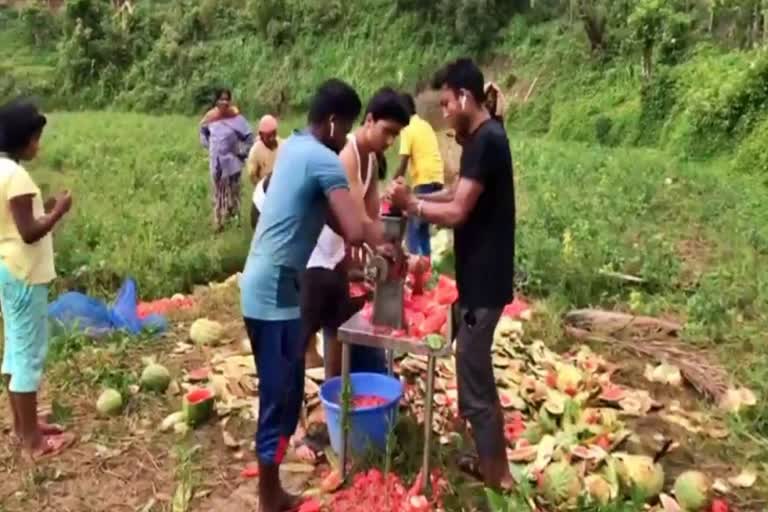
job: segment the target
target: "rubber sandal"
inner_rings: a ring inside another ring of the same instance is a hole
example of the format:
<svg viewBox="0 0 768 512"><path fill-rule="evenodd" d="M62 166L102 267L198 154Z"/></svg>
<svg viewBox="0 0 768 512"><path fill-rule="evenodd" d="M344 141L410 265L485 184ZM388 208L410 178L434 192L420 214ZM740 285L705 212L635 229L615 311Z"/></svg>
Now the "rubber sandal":
<svg viewBox="0 0 768 512"><path fill-rule="evenodd" d="M59 435L51 435L43 436L42 441L42 446L32 454L32 457L37 460L42 460L54 457L61 454L64 451L73 445L77 438L72 434L61 434Z"/></svg>
<svg viewBox="0 0 768 512"><path fill-rule="evenodd" d="M42 435L47 435L52 436L64 434L66 432L65 428L61 425L53 423L49 423L42 420L38 421L38 427Z"/></svg>
<svg viewBox="0 0 768 512"><path fill-rule="evenodd" d="M469 454L459 455L457 464L461 472L479 481L483 481L483 476L479 467L479 460L477 456Z"/></svg>

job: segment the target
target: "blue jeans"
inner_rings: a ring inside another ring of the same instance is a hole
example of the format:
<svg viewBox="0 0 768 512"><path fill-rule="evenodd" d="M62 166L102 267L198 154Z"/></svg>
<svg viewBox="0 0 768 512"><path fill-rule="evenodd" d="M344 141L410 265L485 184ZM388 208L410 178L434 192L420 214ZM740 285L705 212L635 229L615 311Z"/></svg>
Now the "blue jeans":
<svg viewBox="0 0 768 512"><path fill-rule="evenodd" d="M259 414L256 438L256 451L259 462L266 464L280 464L285 455L291 437L294 433L298 424L303 403L305 370L305 342L301 335L302 325L300 319L281 321L267 321L244 318L246 330L251 342L259 379Z"/></svg>
<svg viewBox="0 0 768 512"><path fill-rule="evenodd" d="M421 219L415 218L411 218L408 223L407 234L407 243L409 252L413 255L431 257L430 229L429 224ZM443 185L438 183L431 183L427 184L414 186L414 193L419 194L427 194L436 192L442 190Z"/></svg>

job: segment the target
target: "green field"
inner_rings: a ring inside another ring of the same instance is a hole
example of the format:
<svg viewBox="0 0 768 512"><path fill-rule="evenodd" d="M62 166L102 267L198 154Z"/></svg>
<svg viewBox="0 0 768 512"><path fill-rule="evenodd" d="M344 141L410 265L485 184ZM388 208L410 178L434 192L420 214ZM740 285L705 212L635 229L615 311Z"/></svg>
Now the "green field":
<svg viewBox="0 0 768 512"><path fill-rule="evenodd" d="M691 339L707 339L717 350L752 354L749 365L731 359L735 371L758 388L765 389L764 371L768 358L755 335L768 328L768 276L760 270L768 267L768 215L761 178L728 172L727 162L687 163L657 150L615 149L529 137L511 131L518 186L518 262L530 276L526 292L552 301L557 307L597 305L625 307L646 314L674 313L686 319ZM56 234L57 262L63 287L80 286L99 294L110 295L126 275L137 278L143 297L168 296L241 269L250 238L248 215L250 187L243 189L244 223L217 236L212 232L206 155L197 142L195 118L88 111L74 114L54 114L45 136L42 155L32 168L45 188L68 187L74 191L75 209ZM605 270L639 276L646 282L632 287L600 272ZM756 431L768 430L768 408L750 420ZM300 125L300 119L283 123L284 133Z"/></svg>
<svg viewBox="0 0 768 512"><path fill-rule="evenodd" d="M518 207L516 263L528 277L522 288L540 310L525 335L564 350L574 342L563 335L562 317L569 309L586 306L675 319L684 324L683 341L710 351L738 382L756 391L759 405L727 418L729 438L715 441L689 435L690 464L713 460L758 470L758 484L733 503L740 510L764 510L768 493L768 348L764 339L768 328L768 152L768 3L755 0L434 0L359 0L354 10L340 0L134 0L134 10L115 12L107 0L70 0L58 15L39 7L0 10L0 46L8 50L0 68L0 101L18 94L36 95L50 115L39 159L28 166L47 194L64 187L73 190L74 208L54 234L59 277L54 292L77 288L101 297L111 298L125 277L137 278L142 299L167 297L241 270L250 240L250 185L243 188L243 220L220 234L213 234L207 156L197 140L198 118L215 86L228 85L251 122L268 111L281 114L283 135L300 126L314 86L334 75L352 82L365 99L382 84L418 92L438 65L460 54L480 60L488 77L501 85L509 101L506 122L514 156ZM94 347L84 337L55 338L49 363L50 393L45 395L75 427L110 449L169 412L171 397L132 398L128 412L107 424L94 416L92 395L104 384L126 389L136 381L142 355L157 355L177 371L193 369L211 356L206 346L178 359L164 343L186 339L187 318L182 316L171 336L155 343L119 337ZM148 499L171 494L193 465L197 480L221 493L220 467L236 481L242 463L222 447L217 427L182 439L148 436L112 468L122 476L103 489L105 498L129 484L136 510L171 510L169 500L142 509ZM27 510L57 495L98 496L89 465L75 466L70 480L58 473L66 462L29 473L8 471L0 495L17 499L7 510ZM200 289L206 310L190 312L220 317L238 340L244 335L236 296ZM151 489L133 475L148 451L167 454L172 443L181 455L158 461ZM395 461L397 470L411 477L418 462L405 456ZM717 415L712 404L686 390L691 406ZM602 41L595 47L589 22L603 23ZM600 512L634 511L640 508L628 502ZM63 503L72 510L102 510L97 505ZM0 445L0 461L15 461L10 449ZM251 422L236 425L244 439L252 434ZM190 438L205 445L205 456L195 455ZM613 359L623 364L628 354L607 349ZM528 509L513 497L510 510ZM726 474L718 464L702 470Z"/></svg>
<svg viewBox="0 0 768 512"><path fill-rule="evenodd" d="M686 323L686 340L713 351L739 381L765 396L768 356L761 336L768 328L768 283L762 269L768 268L766 210L761 179L730 171L728 162L688 163L659 150L613 148L527 136L510 130L516 168L518 211L518 263L529 276L524 291L539 301L540 319L529 333L566 349L560 328L560 316L571 307L594 306L678 318ZM215 236L212 232L206 155L197 143L196 118L108 112L53 113L39 160L30 168L46 188L71 187L76 200L75 209L56 234L57 263L61 276L56 289L80 286L100 295L111 296L124 276L136 276L144 298L169 295L240 269L251 236L246 223ZM130 367L116 360L138 360L129 347L137 342L124 342L107 350L83 350L89 344L80 339L56 339L51 362L52 396L71 404L70 388L90 394L94 383L127 385L136 380ZM729 441L705 448L710 455L733 461L730 449L739 451L738 462L764 461L768 408L762 400L756 408L731 419ZM604 274L606 270L640 277L645 281L637 286ZM73 381L72 357L83 360L88 374ZM284 133L301 124L298 118L283 123ZM244 204L248 204L250 187L243 191ZM610 511L638 509L628 504Z"/></svg>

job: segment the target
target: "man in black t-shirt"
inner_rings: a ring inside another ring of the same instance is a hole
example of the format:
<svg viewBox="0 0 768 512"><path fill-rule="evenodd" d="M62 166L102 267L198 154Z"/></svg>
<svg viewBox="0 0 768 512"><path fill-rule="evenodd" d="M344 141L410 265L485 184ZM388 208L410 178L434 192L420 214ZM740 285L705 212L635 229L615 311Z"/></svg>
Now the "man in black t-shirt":
<svg viewBox="0 0 768 512"><path fill-rule="evenodd" d="M503 127L492 118L484 106L484 77L479 68L469 59L460 59L449 64L436 75L433 86L441 91L441 103L444 115L463 145L459 179L453 189L415 197L403 182L396 182L389 188L392 204L431 223L454 228L456 269L459 296L458 305L458 327L456 355L460 413L471 425L480 463L479 468L486 485L492 488L510 488L514 484L507 463L503 415L494 378L491 353L494 332L505 305L513 300L515 217L512 159L508 140Z"/></svg>

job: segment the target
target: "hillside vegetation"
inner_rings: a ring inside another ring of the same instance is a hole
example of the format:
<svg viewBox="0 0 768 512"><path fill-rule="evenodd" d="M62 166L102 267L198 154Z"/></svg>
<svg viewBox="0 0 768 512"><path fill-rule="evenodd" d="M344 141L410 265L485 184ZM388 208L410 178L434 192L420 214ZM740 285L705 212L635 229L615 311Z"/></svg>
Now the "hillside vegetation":
<svg viewBox="0 0 768 512"><path fill-rule="evenodd" d="M47 9L46 2L28 2L19 10L0 10L3 47L16 48L0 69L0 98L22 91L40 95L52 108L113 108L154 112L193 113L203 108L216 84L233 85L247 111L278 110L283 112L302 108L318 81L334 74L352 81L365 96L385 82L407 88L417 87L439 64L456 55L469 54L487 63L489 72L516 97L509 116L521 130L599 144L657 146L682 157L707 158L733 154L736 170L759 173L768 170L768 160L758 148L768 128L764 116L768 98L768 58L765 54L768 1L759 0L441 0L435 2L360 0L352 4L338 0L193 0L114 2L106 0L69 0L57 14Z"/></svg>
<svg viewBox="0 0 768 512"><path fill-rule="evenodd" d="M167 295L239 268L249 239L246 226L217 237L210 234L205 155L196 145L196 120L217 84L230 85L249 118L274 109L285 116L284 130L301 125L300 113L317 82L334 74L353 82L364 97L385 83L417 90L441 62L465 53L482 61L489 76L504 88L511 104L506 116L516 162L520 202L518 260L530 277L526 292L549 297L554 308L599 304L655 314L670 313L686 319L691 340L716 340L723 354L743 354L743 360L726 359L743 380L764 391L767 356L760 336L768 324L768 214L766 203L768 108L767 2L752 0L437 0L429 3L416 0L201 0L135 1L117 10L109 0L70 0L60 12L35 5L0 11L0 41L7 57L0 67L0 99L24 92L39 96L49 110L84 111L54 114L41 161L35 165L49 187L68 185L76 190L77 209L57 237L58 265L67 282L108 295L126 274L137 276L145 296ZM768 433L768 408L762 406L748 420L754 432ZM600 272L605 270L640 276L645 282L634 289Z"/></svg>

